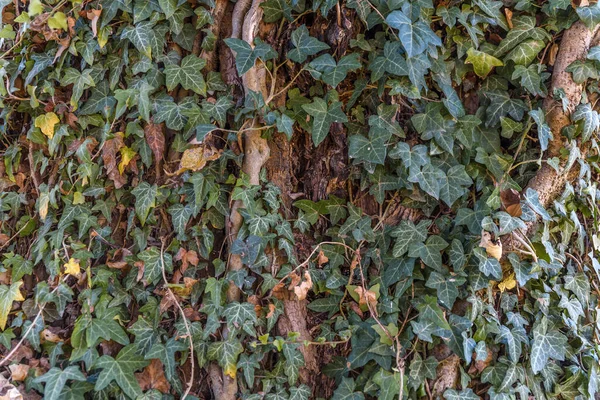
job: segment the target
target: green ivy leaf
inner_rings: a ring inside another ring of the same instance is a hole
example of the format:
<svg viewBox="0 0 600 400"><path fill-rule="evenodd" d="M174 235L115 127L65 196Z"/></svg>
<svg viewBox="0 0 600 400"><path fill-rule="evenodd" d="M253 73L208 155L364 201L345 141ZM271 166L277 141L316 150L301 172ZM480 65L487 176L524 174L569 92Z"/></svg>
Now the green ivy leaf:
<svg viewBox="0 0 600 400"><path fill-rule="evenodd" d="M434 33L428 25L421 21L413 22L403 11L397 10L390 13L386 19L386 23L393 28L398 29L400 40L409 57L414 57L424 52L430 44L436 46L441 46L441 41L438 36Z"/></svg>
<svg viewBox="0 0 600 400"><path fill-rule="evenodd" d="M314 98L312 103L303 105L302 107L309 115L313 117L312 132L312 139L315 147L319 145L325 138L329 132L332 123L337 122L347 122L348 120L341 108L342 104L341 102L335 102L328 106L326 101L318 97Z"/></svg>
<svg viewBox="0 0 600 400"><path fill-rule="evenodd" d="M563 362L566 351L567 341L567 337L557 330L549 329L546 317L542 317L541 321L533 330L533 337L530 358L531 367L534 374L536 374L543 370L547 365L549 360L552 359Z"/></svg>
<svg viewBox="0 0 600 400"><path fill-rule="evenodd" d="M288 52L288 57L293 61L299 63L303 63L308 57L316 54L323 50L329 49L328 45L311 36L310 35L306 26L302 25L291 34L291 40L295 48Z"/></svg>
<svg viewBox="0 0 600 400"><path fill-rule="evenodd" d="M164 72L166 76L166 81L167 89L171 92L179 83L185 89L193 90L195 93L206 96L207 85L201 72L207 61L191 54L182 59L180 66L175 64L170 64L166 66Z"/></svg>
<svg viewBox="0 0 600 400"><path fill-rule="evenodd" d="M113 381L116 381L119 386L128 397L135 398L143 393L133 373L148 365L149 361L144 360L143 356L138 354L136 345L131 344L121 349L116 358L106 355L99 358L95 363L95 367L102 370L95 385L96 392L105 388Z"/></svg>
<svg viewBox="0 0 600 400"><path fill-rule="evenodd" d="M130 192L136 197L135 208L136 213L143 227L149 214L150 210L156 206L156 199L158 191L158 187L155 185L151 185L146 182L142 182Z"/></svg>
<svg viewBox="0 0 600 400"><path fill-rule="evenodd" d="M162 276L163 261L166 272L172 272L172 256L165 252L162 257L159 249L155 247L150 247L150 248L142 252L138 256L139 259L144 262L144 279L150 284L156 283Z"/></svg>
<svg viewBox="0 0 600 400"><path fill-rule="evenodd" d="M82 381L86 380L85 376L80 371L78 366L70 366L62 370L57 367L53 367L43 375L35 379L36 383L46 382L44 393L44 398L50 400L57 400L62 398L61 394L66 384L67 380Z"/></svg>
<svg viewBox="0 0 600 400"><path fill-rule="evenodd" d="M493 56L483 52L470 48L467 53L467 57L465 63L473 65L474 72L480 77L485 78L495 66L503 66L504 64L500 60Z"/></svg>

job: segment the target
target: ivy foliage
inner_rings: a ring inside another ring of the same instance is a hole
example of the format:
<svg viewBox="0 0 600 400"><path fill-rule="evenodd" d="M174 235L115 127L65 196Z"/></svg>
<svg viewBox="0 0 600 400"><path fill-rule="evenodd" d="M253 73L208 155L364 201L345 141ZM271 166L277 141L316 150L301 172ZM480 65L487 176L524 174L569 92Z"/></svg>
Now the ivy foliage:
<svg viewBox="0 0 600 400"><path fill-rule="evenodd" d="M0 76L2 153L0 207L0 340L7 387L47 398L211 398L210 368L236 380L238 396L245 399L373 398L520 399L592 399L598 396L600 262L597 136L600 124L597 110L600 46L591 48L586 59L573 62L566 70L586 88L581 104L567 104L563 89L548 90L560 35L579 19L591 30L600 22L600 4L578 7L562 0L505 2L497 1L267 0L261 3L266 33L252 43L214 35L216 6L213 0L0 1ZM306 178L293 189L306 197L292 197L263 174L257 186L241 170L247 121L254 121L267 140L283 135L297 157L340 145L345 173L343 189L311 196ZM543 163L576 178L547 210L527 183ZM225 68L209 71L207 60L214 51L232 56L234 73L241 78L256 66L268 70L269 96L240 88L241 79L224 82ZM290 301L306 304L311 338L277 327ZM551 95L572 111L571 124L561 132L550 131L542 103ZM318 380L304 378L306 348L320 349ZM244 224L230 243L230 213L238 205ZM566 147L548 159L546 149L559 135ZM509 238L524 245L504 253L499 243ZM240 257L244 269L227 268L232 255ZM227 296L232 286L241 291L239 302ZM541 221L532 235L522 233L535 220Z"/></svg>

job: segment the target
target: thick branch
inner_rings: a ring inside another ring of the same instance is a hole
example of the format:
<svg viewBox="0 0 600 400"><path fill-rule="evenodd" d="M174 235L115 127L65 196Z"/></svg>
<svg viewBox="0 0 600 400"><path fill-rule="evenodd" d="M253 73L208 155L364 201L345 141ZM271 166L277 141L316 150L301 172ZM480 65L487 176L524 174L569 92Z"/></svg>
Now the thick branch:
<svg viewBox="0 0 600 400"><path fill-rule="evenodd" d="M260 173L261 169L269 157L269 147L267 141L261 137L261 130L250 130L243 133L244 156L242 170L249 178L250 185L258 185L260 181ZM262 17L262 10L259 6L265 0L253 0L250 9L246 12L248 0L240 0L235 6L232 19L232 37L237 38L241 35L242 39L252 44ZM237 380L228 376L219 370L213 365L211 371L211 376L213 392L217 398L228 400L234 399L237 392ZM230 213L228 226L229 232L228 236L231 244L236 240L244 219L238 211L245 206L242 201L237 200L233 203ZM266 87L264 70L260 72L263 67L256 65L243 76L244 89L256 91L260 87ZM240 301L241 291L234 283L230 283L227 294L227 301ZM228 269L234 271L244 268L240 255L230 254ZM255 119L250 122L254 126L259 125ZM229 333L224 328L223 337ZM263 77L262 83L259 78ZM241 32L238 31L241 25Z"/></svg>
<svg viewBox="0 0 600 400"><path fill-rule="evenodd" d="M544 108L547 122L552 131L553 139L549 144L546 154L546 158L559 156L561 148L565 147L562 129L571 124L570 115L580 103L585 85L573 81L571 73L566 71L568 66L577 60L584 60L598 32L598 27L591 31L579 20L564 32L554 66L549 94L544 103ZM553 202L563 191L567 182L574 180L578 172L578 167L574 167L567 173L557 173L549 164L544 163L537 173L528 183L527 188L537 190L541 204L545 207L549 207ZM555 88L564 90L569 105L568 109L564 111L560 100L555 100L552 95ZM528 223L524 233L527 237L533 234L537 226L537 220ZM511 249L513 245L508 238L505 244L505 249Z"/></svg>
<svg viewBox="0 0 600 400"><path fill-rule="evenodd" d="M218 41L221 32L221 28L224 14L228 4L228 0L216 0L215 7L212 13L213 20L213 24L210 25L210 29L215 36ZM208 51L206 50L202 50L200 57L206 60L205 71L217 71L217 44L215 43L213 50Z"/></svg>

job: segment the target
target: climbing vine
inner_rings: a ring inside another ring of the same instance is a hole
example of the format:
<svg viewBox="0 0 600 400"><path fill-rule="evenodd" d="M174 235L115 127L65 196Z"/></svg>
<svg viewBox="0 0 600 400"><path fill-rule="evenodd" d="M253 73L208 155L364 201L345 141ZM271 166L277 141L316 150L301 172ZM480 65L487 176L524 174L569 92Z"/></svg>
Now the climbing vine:
<svg viewBox="0 0 600 400"><path fill-rule="evenodd" d="M600 50L600 4L559 0L438 0L236 0L0 0L0 156L0 398L80 399L84 398L301 400L314 399L594 399L599 396L600 268L598 161Z"/></svg>

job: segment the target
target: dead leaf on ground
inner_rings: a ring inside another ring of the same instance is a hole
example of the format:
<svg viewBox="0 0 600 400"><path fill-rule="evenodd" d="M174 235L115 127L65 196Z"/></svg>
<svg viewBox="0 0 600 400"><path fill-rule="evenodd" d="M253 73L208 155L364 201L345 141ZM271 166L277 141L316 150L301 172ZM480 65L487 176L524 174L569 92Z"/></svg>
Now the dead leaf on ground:
<svg viewBox="0 0 600 400"><path fill-rule="evenodd" d="M102 9L93 9L86 11L86 16L91 22L91 27L93 34L94 39L97 35L97 23L102 11Z"/></svg>
<svg viewBox="0 0 600 400"><path fill-rule="evenodd" d="M40 334L43 341L47 342L58 343L63 341L56 333L52 332L50 328L46 328Z"/></svg>
<svg viewBox="0 0 600 400"><path fill-rule="evenodd" d="M165 150L165 146L164 125L151 122L147 124L144 128L144 133L146 141L152 152L154 156L156 164L160 164L164 154Z"/></svg>
<svg viewBox="0 0 600 400"><path fill-rule="evenodd" d="M121 248L116 250L113 256L111 261L107 261L107 267L115 269L121 269L125 268L128 264L125 257L132 255L131 251L125 248Z"/></svg>
<svg viewBox="0 0 600 400"><path fill-rule="evenodd" d="M24 359L26 360L31 359L32 359L34 354L32 349L24 345L22 345L17 348L17 350L11 355L10 360L12 362L19 362ZM17 345L17 341L13 340L11 343L12 348Z"/></svg>
<svg viewBox="0 0 600 400"><path fill-rule="evenodd" d="M199 258L197 252L193 250L187 250L181 247L175 257L175 261L182 261L181 273L185 272L190 264L194 266L198 266Z"/></svg>
<svg viewBox="0 0 600 400"><path fill-rule="evenodd" d="M459 380L460 366L460 359L457 355L453 354L447 358L440 362L437 369L437 377L432 389L432 395L436 398L440 396L449 388L455 388Z"/></svg>
<svg viewBox="0 0 600 400"><path fill-rule="evenodd" d="M26 378L28 374L30 367L29 365L25 364L10 364L9 368L11 375L10 377L12 381L24 381Z"/></svg>
<svg viewBox="0 0 600 400"><path fill-rule="evenodd" d="M293 287L294 292L298 300L302 300L306 299L309 290L312 288L313 284L311 277L307 270L304 274L304 281L298 282L299 284ZM296 276L299 280L299 275L293 273L292 278L292 282L298 281L293 277Z"/></svg>
<svg viewBox="0 0 600 400"><path fill-rule="evenodd" d="M328 257L326 256L322 250L320 250L317 259L318 265L321 266L325 264L329 261Z"/></svg>
<svg viewBox="0 0 600 400"><path fill-rule="evenodd" d="M0 396L0 400L23 400L23 396L16 387L9 382L3 375L0 375L0 388L2 391Z"/></svg>
<svg viewBox="0 0 600 400"><path fill-rule="evenodd" d="M158 359L152 359L151 363L140 373L136 373L135 375L138 382L143 391L155 389L163 393L169 393L170 389L170 385L166 378L162 362Z"/></svg>
<svg viewBox="0 0 600 400"><path fill-rule="evenodd" d="M117 166L117 154L124 145L123 136L122 132L117 132L114 138L108 140L104 143L104 147L102 149L102 156L107 175L113 182L116 188L118 189L125 185L127 180L119 173Z"/></svg>
<svg viewBox="0 0 600 400"><path fill-rule="evenodd" d="M180 161L179 169L175 173L180 174L186 171L198 171L205 167L208 162L218 159L222 153L221 151L210 147L201 146L185 150Z"/></svg>
<svg viewBox="0 0 600 400"><path fill-rule="evenodd" d="M377 297L376 293L370 290L366 290L359 286L353 290L359 295L359 305L361 306L365 305L371 309L376 313Z"/></svg>
<svg viewBox="0 0 600 400"><path fill-rule="evenodd" d="M486 231L482 231L482 237L479 246L485 249L488 256L495 258L498 260L500 260L502 256L502 244L500 240L493 240L491 233Z"/></svg>

